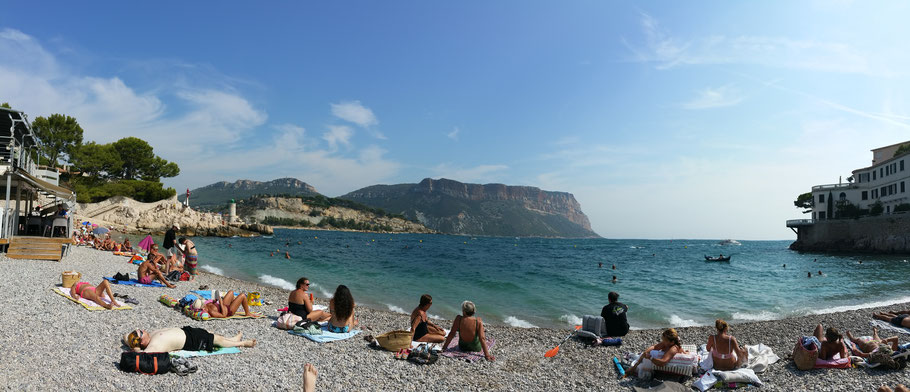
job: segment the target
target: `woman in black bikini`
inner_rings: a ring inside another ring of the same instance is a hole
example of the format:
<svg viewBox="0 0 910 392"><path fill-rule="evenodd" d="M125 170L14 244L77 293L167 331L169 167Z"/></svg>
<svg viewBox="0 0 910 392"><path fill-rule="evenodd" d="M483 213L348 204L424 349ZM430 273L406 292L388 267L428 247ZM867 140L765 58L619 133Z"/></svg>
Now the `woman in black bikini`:
<svg viewBox="0 0 910 392"><path fill-rule="evenodd" d="M313 321L328 321L332 315L321 310L313 310L313 303L306 291L309 287L310 283L306 277L302 277L297 281L296 288L290 293L288 301L288 310L292 313L305 319Z"/></svg>
<svg viewBox="0 0 910 392"><path fill-rule="evenodd" d="M412 341L435 343L441 343L445 341L445 333L443 329L430 322L426 312L432 304L432 298L428 293L421 296L419 304L412 312L410 316L412 336Z"/></svg>

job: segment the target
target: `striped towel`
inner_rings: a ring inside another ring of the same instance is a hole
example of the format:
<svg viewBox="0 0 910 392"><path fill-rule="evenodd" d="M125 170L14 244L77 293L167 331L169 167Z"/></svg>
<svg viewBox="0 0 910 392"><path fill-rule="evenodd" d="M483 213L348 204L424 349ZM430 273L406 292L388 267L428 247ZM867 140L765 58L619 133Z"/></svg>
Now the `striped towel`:
<svg viewBox="0 0 910 392"><path fill-rule="evenodd" d="M656 366L648 359L643 359L639 367L639 378L650 378L652 372L659 372L675 374L677 375L691 377L697 369L699 361L697 353L697 349L695 345L689 344L681 347L690 354L678 354L664 366Z"/></svg>

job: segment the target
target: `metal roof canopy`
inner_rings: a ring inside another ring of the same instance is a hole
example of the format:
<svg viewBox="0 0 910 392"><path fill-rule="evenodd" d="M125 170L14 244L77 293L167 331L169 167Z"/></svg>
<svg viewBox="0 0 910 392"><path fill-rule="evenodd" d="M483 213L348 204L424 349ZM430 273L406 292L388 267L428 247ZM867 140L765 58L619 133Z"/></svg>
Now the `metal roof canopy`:
<svg viewBox="0 0 910 392"><path fill-rule="evenodd" d="M51 195L64 200L75 201L76 196L74 192L67 188L49 183L33 176L24 171L18 170L12 173L15 180L22 180L30 184L44 194ZM5 180L5 178L0 178L0 180Z"/></svg>

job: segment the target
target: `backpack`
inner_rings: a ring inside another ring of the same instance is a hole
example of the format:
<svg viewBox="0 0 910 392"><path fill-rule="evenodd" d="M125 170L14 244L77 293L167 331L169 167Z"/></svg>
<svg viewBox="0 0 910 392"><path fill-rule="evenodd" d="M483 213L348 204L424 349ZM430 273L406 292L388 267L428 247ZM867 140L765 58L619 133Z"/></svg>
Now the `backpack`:
<svg viewBox="0 0 910 392"><path fill-rule="evenodd" d="M149 375L162 374L169 372L171 369L171 361L168 353L152 353L127 351L122 353L119 366L122 371L140 373Z"/></svg>
<svg viewBox="0 0 910 392"><path fill-rule="evenodd" d="M280 329L287 330L292 330L298 322L302 321L301 317L290 312L283 312L278 318L276 322L276 327Z"/></svg>

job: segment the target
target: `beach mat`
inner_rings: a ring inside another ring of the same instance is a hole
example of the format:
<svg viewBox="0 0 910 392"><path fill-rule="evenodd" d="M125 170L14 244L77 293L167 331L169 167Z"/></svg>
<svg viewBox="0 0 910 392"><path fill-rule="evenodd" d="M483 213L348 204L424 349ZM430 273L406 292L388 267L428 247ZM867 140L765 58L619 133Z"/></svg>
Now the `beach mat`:
<svg viewBox="0 0 910 392"><path fill-rule="evenodd" d="M870 325L881 329L899 333L904 334L910 335L910 329L896 326L892 325L891 323L876 319L869 322Z"/></svg>
<svg viewBox="0 0 910 392"><path fill-rule="evenodd" d="M203 312L199 312L197 311L190 314L185 314L189 317L195 320L200 321L224 320L241 319L249 319L264 318L266 314L259 312L251 312L250 316L241 312L225 318L214 318L216 317L200 318L198 315ZM203 313L207 316L208 316L208 313Z"/></svg>
<svg viewBox="0 0 910 392"><path fill-rule="evenodd" d="M171 352L168 354L172 357L180 357L185 358L205 356L219 355L224 354L234 354L241 353L240 347L231 347L227 348L217 347L214 351L210 352L204 351L190 351L180 350Z"/></svg>
<svg viewBox="0 0 910 392"><path fill-rule="evenodd" d="M135 279L125 280L118 280L111 277L104 277L104 279L109 281L114 284L135 286L140 287L167 287L161 283L157 281L152 281L152 284L144 284Z"/></svg>
<svg viewBox="0 0 910 392"><path fill-rule="evenodd" d="M485 358L482 352L465 352L460 350L458 346L459 337L456 332L456 335L450 343L448 347L439 354L454 359L460 359L469 362L473 362ZM488 349L492 350L492 349L495 344L495 339L487 337L486 341Z"/></svg>
<svg viewBox="0 0 910 392"><path fill-rule="evenodd" d="M322 334L317 335L313 335L301 332L297 332L293 330L286 331L290 334L304 337L318 343L325 343L347 339L355 336L361 332L361 330L353 330L346 333L336 333L328 331L327 327L328 323L321 325Z"/></svg>
<svg viewBox="0 0 910 392"><path fill-rule="evenodd" d="M77 299L73 298L70 294L70 288L59 287L53 289L54 292L79 304L91 311L98 310L108 310L103 307L99 305L92 301L87 300L83 298ZM119 310L132 309L132 307L125 304L121 304L122 306L113 308L112 310ZM107 303L110 303L110 300L106 298L102 299Z"/></svg>

